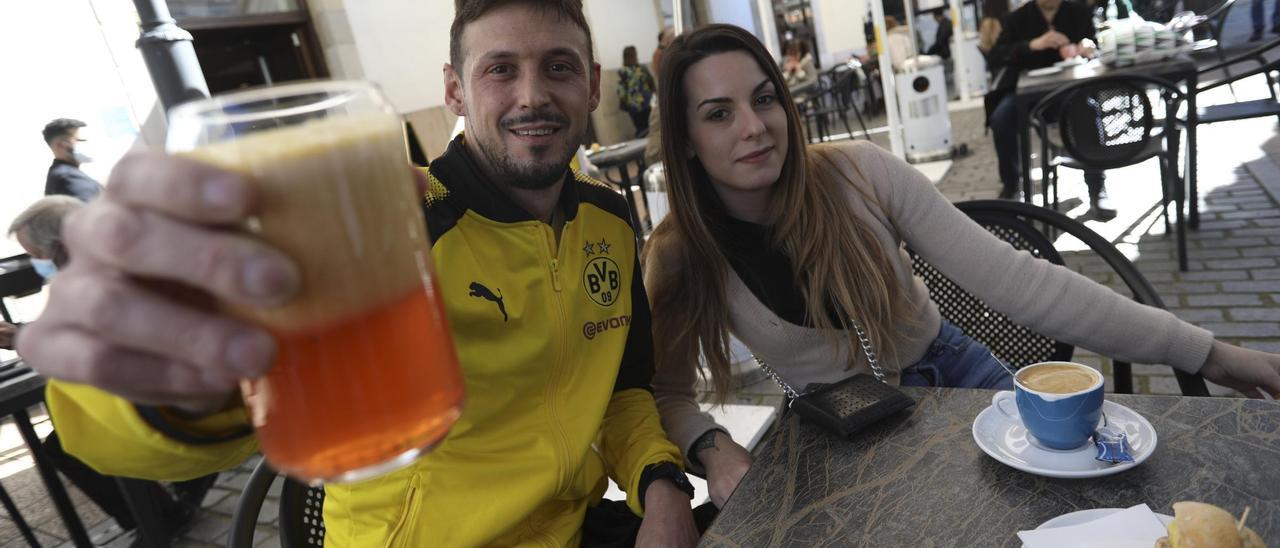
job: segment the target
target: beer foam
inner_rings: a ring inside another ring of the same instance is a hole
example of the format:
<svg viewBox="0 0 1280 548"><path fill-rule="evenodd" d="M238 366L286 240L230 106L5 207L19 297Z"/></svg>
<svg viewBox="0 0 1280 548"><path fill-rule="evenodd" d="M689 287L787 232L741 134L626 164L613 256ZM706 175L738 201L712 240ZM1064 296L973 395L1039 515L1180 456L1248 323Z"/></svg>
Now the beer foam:
<svg viewBox="0 0 1280 548"><path fill-rule="evenodd" d="M429 284L430 245L404 144L401 122L391 114L364 114L311 120L304 123L252 133L233 140L216 143L182 154L247 176L258 189L258 209L244 228L296 260L302 274L300 293L283 305L272 309L232 306L231 313L280 332L291 333L310 331L400 299L412 291L426 291Z"/></svg>

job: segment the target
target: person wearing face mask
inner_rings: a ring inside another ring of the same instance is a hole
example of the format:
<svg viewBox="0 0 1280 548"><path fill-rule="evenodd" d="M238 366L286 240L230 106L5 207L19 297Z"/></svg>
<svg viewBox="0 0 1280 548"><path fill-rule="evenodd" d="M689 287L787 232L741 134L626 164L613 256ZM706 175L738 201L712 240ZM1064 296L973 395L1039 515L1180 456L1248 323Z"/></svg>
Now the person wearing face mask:
<svg viewBox="0 0 1280 548"><path fill-rule="evenodd" d="M83 151L86 141L80 134L80 130L87 125L78 119L60 118L47 123L43 130L43 138L53 153L54 160L48 171L45 190L45 196L60 195L72 196L86 202L95 198L102 192L103 186L80 169L80 165L93 160Z"/></svg>
<svg viewBox="0 0 1280 548"><path fill-rule="evenodd" d="M30 255L33 268L46 280L52 279L59 269L67 265L70 258L62 240L63 219L86 205L81 199L69 196L46 196L33 204L17 216L8 229L8 235L16 238L21 247ZM55 429L41 444L56 468L110 516L126 531L135 529L137 524L114 478L99 473L65 451ZM145 490L151 499L151 506L160 512L159 521L167 528L163 533L171 538L186 529L192 522L205 495L218 476L214 474L185 482L172 483L172 492L157 482L147 482ZM11 348L18 334L18 327L0 321L0 347Z"/></svg>

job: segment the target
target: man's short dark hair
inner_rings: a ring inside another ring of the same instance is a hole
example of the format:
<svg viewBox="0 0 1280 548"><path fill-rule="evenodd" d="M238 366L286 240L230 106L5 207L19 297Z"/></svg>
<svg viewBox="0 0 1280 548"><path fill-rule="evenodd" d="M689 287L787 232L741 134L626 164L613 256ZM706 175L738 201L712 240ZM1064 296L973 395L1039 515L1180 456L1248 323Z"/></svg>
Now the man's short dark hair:
<svg viewBox="0 0 1280 548"><path fill-rule="evenodd" d="M56 139L67 136L72 131L86 126L87 124L79 120L66 118L59 118L47 123L42 132L46 144L50 144Z"/></svg>
<svg viewBox="0 0 1280 548"><path fill-rule="evenodd" d="M461 72L465 56L461 43L462 35L466 25L480 18L490 10L510 4L529 4L548 14L553 15L561 19L568 19L585 32L587 52L587 63L594 62L591 33L583 13L582 0L455 0L455 14L450 33L450 62L455 71Z"/></svg>

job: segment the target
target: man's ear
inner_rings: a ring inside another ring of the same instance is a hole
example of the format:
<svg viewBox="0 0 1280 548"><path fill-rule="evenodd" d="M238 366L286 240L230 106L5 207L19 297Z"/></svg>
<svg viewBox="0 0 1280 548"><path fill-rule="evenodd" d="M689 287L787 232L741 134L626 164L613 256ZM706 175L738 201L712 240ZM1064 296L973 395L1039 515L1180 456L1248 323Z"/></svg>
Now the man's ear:
<svg viewBox="0 0 1280 548"><path fill-rule="evenodd" d="M599 105L601 98L600 86L601 68L600 64L593 62L590 73L590 82L589 111L594 112Z"/></svg>
<svg viewBox="0 0 1280 548"><path fill-rule="evenodd" d="M445 97L446 105L453 114L460 117L466 117L465 92L462 82L461 76L450 63L443 64L443 72L445 87Z"/></svg>

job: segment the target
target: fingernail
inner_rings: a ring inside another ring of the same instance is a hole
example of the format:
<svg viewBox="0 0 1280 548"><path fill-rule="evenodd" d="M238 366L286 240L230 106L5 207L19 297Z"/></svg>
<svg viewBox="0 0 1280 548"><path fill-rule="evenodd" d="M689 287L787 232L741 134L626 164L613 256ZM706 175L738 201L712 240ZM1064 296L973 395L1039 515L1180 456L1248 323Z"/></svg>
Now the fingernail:
<svg viewBox="0 0 1280 548"><path fill-rule="evenodd" d="M231 368L249 378L255 378L263 374L270 367L274 352L275 345L270 336L259 331L247 331L234 336L228 343L225 352L227 363Z"/></svg>
<svg viewBox="0 0 1280 548"><path fill-rule="evenodd" d="M267 300L272 304L277 303L289 296L296 285L297 281L293 269L263 256L257 256L247 259L243 272L245 289L250 296Z"/></svg>
<svg viewBox="0 0 1280 548"><path fill-rule="evenodd" d="M202 188L202 197L206 204L211 207L224 210L233 209L239 206L237 177L227 175L214 178L204 182Z"/></svg>

